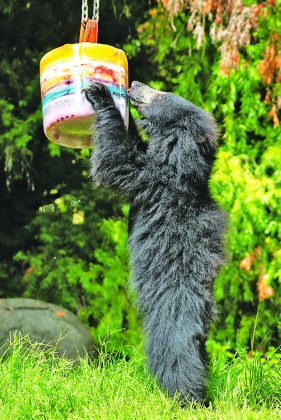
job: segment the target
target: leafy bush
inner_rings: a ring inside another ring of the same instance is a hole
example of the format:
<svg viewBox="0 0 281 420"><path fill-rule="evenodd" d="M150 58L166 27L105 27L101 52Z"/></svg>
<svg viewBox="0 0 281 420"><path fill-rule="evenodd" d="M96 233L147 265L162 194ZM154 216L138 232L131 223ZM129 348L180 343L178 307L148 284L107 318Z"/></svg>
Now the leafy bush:
<svg viewBox="0 0 281 420"><path fill-rule="evenodd" d="M252 31L244 39L248 39L239 52L231 39L239 37L239 33L233 32L233 25L227 29L223 46L210 37L210 27L218 31L229 22L227 12L217 6L220 2L208 2L213 14L207 14L197 1L174 2L162 2L169 10L170 14L160 5L151 10L147 21L138 27L139 39L126 44L126 51L131 56L141 52L141 44L150 54L150 61L156 67L155 75L145 75L156 88L172 91L213 113L218 121L221 134L221 144L210 185L213 196L230 215L230 229L226 239L226 244L229 256L227 266L220 271L215 288L215 295L221 312L213 331L213 338L221 343L227 340L233 345L249 346L254 327L257 344L262 342L265 348L269 342L275 345L280 345L281 323L280 315L281 293L281 255L280 248L281 226L279 222L281 215L280 189L281 133L277 110L281 105L281 83L280 56L277 51L281 35L280 24L281 2L245 8L255 2L241 3L241 7L253 14L253 20L248 22ZM233 10L232 19L237 21L237 26L243 30L242 13ZM226 63L231 57L236 59L226 67ZM189 14L189 5L193 13Z"/></svg>
<svg viewBox="0 0 281 420"><path fill-rule="evenodd" d="M132 304L132 293L128 293L127 284L129 275L126 224L126 219L119 217L123 214L128 215L128 206L121 206L121 202L115 196L100 189L91 190L89 185L86 198L81 191L59 196L47 205L40 207L36 216L31 224L30 229L37 231L36 239L39 244L26 252L20 251L14 256L15 261L22 263L24 272L23 279L24 292L23 296L41 299L62 305L70 309L92 328L95 344L99 347L99 340L108 341L107 346L110 351L117 350L123 344L133 344L137 345L141 343L139 328L135 311ZM120 218L107 218L107 213L112 216L112 211ZM58 195L58 190L52 190L53 195Z"/></svg>
<svg viewBox="0 0 281 420"><path fill-rule="evenodd" d="M1 199L0 218L0 297L27 296L49 300L66 306L75 312L91 326L97 344L97 334L104 338L107 333L127 327L126 333L118 332L111 336L112 348L116 349L123 340L128 342L136 335L135 343L140 341L131 300L127 295L128 262L125 241L126 236L121 205L123 201L110 193L92 190L88 180L88 151L73 150L57 146L47 141L43 133L40 97L39 70L39 60L47 51L69 42L77 42L80 28L81 4L70 0L59 3L41 1L31 2L7 2L0 0L0 27L3 35L0 40L1 63L0 72L0 192ZM100 41L110 45L121 46L129 33L134 35L136 22L140 22L149 6L146 1L114 2L104 0L101 12ZM14 30L16 22L24 22L19 38ZM114 214L118 219L109 220ZM115 242L120 236L120 244Z"/></svg>
<svg viewBox="0 0 281 420"><path fill-rule="evenodd" d="M102 42L121 44L130 33L125 49L130 59L132 77L178 94L214 113L221 130L221 145L210 185L214 197L230 215L230 229L226 240L229 256L228 265L222 269L216 283L215 294L220 311L210 342L210 349L223 348L226 340L233 349L237 344L249 347L253 329L257 343L279 345L281 332L280 307L281 300L280 277L280 183L281 133L279 119L281 101L279 44L281 36L280 28L281 2L272 0L255 5L253 0L241 2L242 7L250 7L253 19L244 43L232 51L231 35L236 39L240 31L227 33L227 41L214 41L209 30L227 26L228 17L213 6L226 2L206 2L212 10L200 16L201 1L144 2L131 0L124 8L116 4L118 19L112 10L106 6L107 24ZM22 295L48 300L66 306L91 326L95 342L109 336L108 350L116 350L121 343L139 346L141 333L127 284L129 276L128 257L126 246L126 218L121 210L128 212L122 199L99 189L92 190L86 181L88 152L65 150L45 141L41 126L37 66L42 53L71 39L75 13L66 14L74 4L68 0L54 9L48 2L37 2L16 7L16 19L25 23L21 38L16 40L17 50L7 47L7 39L11 42L14 35L14 10L3 2L4 18L0 18L2 31L7 34L0 43L0 49L3 59L0 69L1 112L0 145L1 196L0 223L0 297ZM30 39L35 22L46 29ZM47 26L51 9L57 25ZM193 9L193 27L189 24L191 2ZM240 19L245 15L232 12L232 19ZM179 13L173 15L173 6L177 3ZM111 29L114 22L116 30L114 35ZM169 8L169 15L160 3ZM150 4L156 6L147 13ZM199 26L194 27L195 17Z"/></svg>

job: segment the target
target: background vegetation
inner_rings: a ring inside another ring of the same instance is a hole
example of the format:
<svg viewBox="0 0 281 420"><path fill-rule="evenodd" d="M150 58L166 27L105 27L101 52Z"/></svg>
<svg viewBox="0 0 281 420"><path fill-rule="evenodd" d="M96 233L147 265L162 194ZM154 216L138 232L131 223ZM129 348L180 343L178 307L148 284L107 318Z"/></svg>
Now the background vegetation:
<svg viewBox="0 0 281 420"><path fill-rule="evenodd" d="M229 261L217 279L215 293L220 313L208 345L211 352L220 349L233 350L239 346L265 351L280 344L281 263L280 238L281 129L279 124L281 103L281 63L280 48L281 26L281 1L222 0L165 0L161 1L125 0L118 2L102 0L99 41L124 48L130 60L130 78L149 83L154 87L175 92L214 114L220 126L221 145L210 185L214 197L230 215L230 228L227 238ZM140 346L141 328L133 304L133 297L128 287L129 269L126 241L126 221L128 206L124 199L106 191L93 188L88 178L88 150L76 151L56 146L45 139L42 128L39 82L39 60L45 52L60 45L77 41L80 16L80 4L72 0L46 2L42 1L0 0L0 23L2 36L0 40L0 174L0 297L27 296L61 304L75 312L91 329L96 343L108 338L107 350L114 351L123 343L125 352L131 354L131 345ZM255 341L251 340L255 329Z"/></svg>

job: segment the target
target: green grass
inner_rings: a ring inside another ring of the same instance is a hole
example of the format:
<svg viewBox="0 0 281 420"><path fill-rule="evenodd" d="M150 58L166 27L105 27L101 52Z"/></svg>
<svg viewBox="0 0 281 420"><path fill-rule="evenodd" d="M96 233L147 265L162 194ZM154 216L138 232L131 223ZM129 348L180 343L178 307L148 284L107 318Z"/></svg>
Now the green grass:
<svg viewBox="0 0 281 420"><path fill-rule="evenodd" d="M147 372L144 357L138 353L128 362L123 358L115 359L103 354L93 364L83 358L80 366L75 367L68 361L56 358L53 351L40 352L35 344L27 350L24 344L25 339L15 341L11 346L10 351L0 361L0 419L103 419L107 420L122 419L236 419L281 419L281 382L280 363L273 356L268 362L259 355L250 358L244 353L238 355L230 361L226 354L222 353L213 360L210 376L210 395L213 401L209 409L193 405L184 410L180 408L175 400L169 399Z"/></svg>

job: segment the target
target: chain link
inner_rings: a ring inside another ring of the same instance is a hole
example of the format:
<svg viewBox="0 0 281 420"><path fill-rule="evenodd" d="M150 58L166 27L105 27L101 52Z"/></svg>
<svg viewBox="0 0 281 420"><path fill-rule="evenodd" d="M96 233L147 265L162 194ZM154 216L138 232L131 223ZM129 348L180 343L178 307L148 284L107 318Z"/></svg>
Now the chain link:
<svg viewBox="0 0 281 420"><path fill-rule="evenodd" d="M99 10L100 0L93 0L93 15L92 19L97 21L98 23L99 19ZM88 0L82 0L82 10L81 21L87 21L88 17Z"/></svg>
<svg viewBox="0 0 281 420"><path fill-rule="evenodd" d="M86 0L82 0L82 10L81 21L83 22L87 21L88 17L88 1Z"/></svg>
<svg viewBox="0 0 281 420"><path fill-rule="evenodd" d="M93 0L93 15L92 19L97 21L98 23L99 19L99 8L100 0Z"/></svg>

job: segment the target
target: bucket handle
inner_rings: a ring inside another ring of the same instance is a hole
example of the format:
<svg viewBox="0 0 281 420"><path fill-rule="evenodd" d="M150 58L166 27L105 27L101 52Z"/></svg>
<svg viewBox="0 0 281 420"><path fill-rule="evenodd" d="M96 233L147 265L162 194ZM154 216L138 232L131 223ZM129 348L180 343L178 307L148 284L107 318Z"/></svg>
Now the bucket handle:
<svg viewBox="0 0 281 420"><path fill-rule="evenodd" d="M98 22L97 20L89 19L84 20L84 18L81 22L80 32L79 39L79 43L84 42L86 42L97 43L98 37Z"/></svg>

